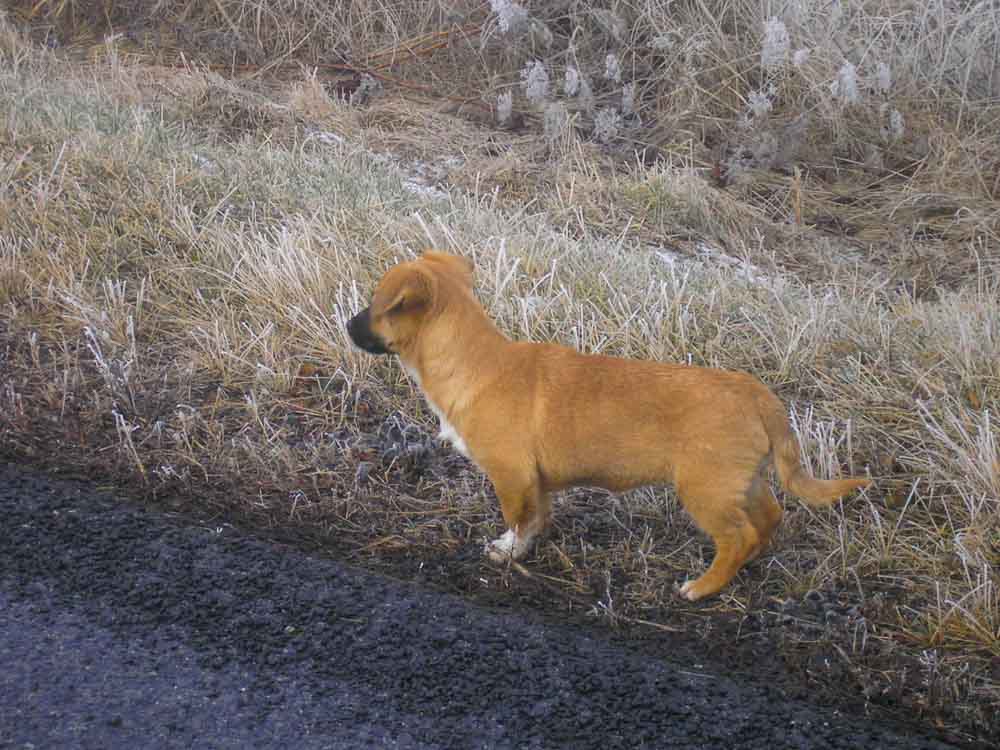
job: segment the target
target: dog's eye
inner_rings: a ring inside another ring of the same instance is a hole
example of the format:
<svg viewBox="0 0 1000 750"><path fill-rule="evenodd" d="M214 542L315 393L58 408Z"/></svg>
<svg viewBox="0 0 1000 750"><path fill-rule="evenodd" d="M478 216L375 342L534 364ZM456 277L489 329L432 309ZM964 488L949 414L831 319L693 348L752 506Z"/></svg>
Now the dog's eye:
<svg viewBox="0 0 1000 750"><path fill-rule="evenodd" d="M395 314L401 312L405 307L407 299L405 295L400 295L385 311L386 314Z"/></svg>

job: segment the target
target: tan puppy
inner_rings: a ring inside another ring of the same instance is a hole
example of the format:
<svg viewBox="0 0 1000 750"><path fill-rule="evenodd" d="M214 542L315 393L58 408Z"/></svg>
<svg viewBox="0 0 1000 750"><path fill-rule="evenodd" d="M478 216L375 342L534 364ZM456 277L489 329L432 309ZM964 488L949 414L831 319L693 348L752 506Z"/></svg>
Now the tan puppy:
<svg viewBox="0 0 1000 750"><path fill-rule="evenodd" d="M397 354L441 421L441 435L486 472L496 489L509 530L486 548L493 560L520 559L551 520L550 492L582 484L620 491L645 485L673 483L687 512L714 541L717 554L706 573L681 587L681 595L692 601L716 593L767 544L783 514L765 475L772 462L782 486L812 506L827 506L850 491L870 484L865 478L818 481L802 470L798 447L781 401L758 380L747 373L583 354L562 345L510 341L496 328L474 297L472 264L460 257L430 251L417 260L392 267L378 283L371 305L349 321L347 328L357 347L375 354Z"/></svg>

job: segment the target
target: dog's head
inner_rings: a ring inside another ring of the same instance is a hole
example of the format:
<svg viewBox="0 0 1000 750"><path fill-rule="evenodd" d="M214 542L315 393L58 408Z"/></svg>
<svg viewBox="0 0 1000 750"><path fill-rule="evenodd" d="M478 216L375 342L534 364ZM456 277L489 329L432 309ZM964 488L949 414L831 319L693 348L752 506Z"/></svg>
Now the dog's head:
<svg viewBox="0 0 1000 750"><path fill-rule="evenodd" d="M471 293L473 281L473 267L470 261L460 256L428 251L418 259L394 266L384 275L377 285L370 305L352 318L346 325L351 339L358 347L372 354L397 354L404 351L416 338L421 328L431 317L439 312L447 299L456 294Z"/></svg>

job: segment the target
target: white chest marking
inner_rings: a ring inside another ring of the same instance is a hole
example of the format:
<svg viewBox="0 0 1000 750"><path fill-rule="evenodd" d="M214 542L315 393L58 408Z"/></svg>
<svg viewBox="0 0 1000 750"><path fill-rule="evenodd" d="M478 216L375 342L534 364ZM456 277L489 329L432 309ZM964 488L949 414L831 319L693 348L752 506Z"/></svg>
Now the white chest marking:
<svg viewBox="0 0 1000 750"><path fill-rule="evenodd" d="M469 455L467 445L453 425L449 423L444 415L433 402L427 399L432 410L438 418L440 423L438 438L442 440L450 442L457 451L468 458L472 458Z"/></svg>
<svg viewBox="0 0 1000 750"><path fill-rule="evenodd" d="M467 445L454 426L449 423L444 414L423 390L420 376L414 368L404 365L406 371L425 395L426 400L434 414L438 417L440 425L438 439L449 442L460 453L468 458L472 458L469 454Z"/></svg>

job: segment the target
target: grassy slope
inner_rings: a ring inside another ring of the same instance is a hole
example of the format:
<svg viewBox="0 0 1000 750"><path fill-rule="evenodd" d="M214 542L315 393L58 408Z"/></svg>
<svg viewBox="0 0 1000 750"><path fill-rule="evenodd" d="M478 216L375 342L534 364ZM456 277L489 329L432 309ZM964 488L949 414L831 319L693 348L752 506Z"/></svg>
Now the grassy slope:
<svg viewBox="0 0 1000 750"><path fill-rule="evenodd" d="M836 675L873 702L897 701L934 721L981 737L998 728L1000 638L1000 458L995 421L1000 382L1000 308L995 248L978 239L964 250L979 260L930 295L873 256L846 256L825 237L764 222L759 206L710 187L685 162L619 169L584 143L541 155L525 136L500 133L504 164L482 149L483 131L455 121L449 139L435 138L447 118L411 100L388 99L361 110L334 101L308 75L285 86L241 85L202 70L129 63L114 52L83 66L37 50L4 25L0 48L0 336L3 343L0 436L9 449L39 456L59 447L64 461L115 465L123 478L136 477L151 496L184 495L203 509L244 512L262 523L307 529L361 556L433 558L454 575L501 579L479 563L448 562L498 533L500 521L492 491L473 468L430 440L434 422L396 365L358 355L346 344L342 322L362 303L373 279L393 260L432 243L476 258L479 296L512 336L562 340L584 349L750 369L788 401L814 471L824 476L867 470L879 479L876 489L828 514L792 507L775 545L720 598L700 608L678 604L672 586L706 563L712 552L662 490L611 498L592 492L573 492L557 504L557 529L529 566L566 607L585 607L615 623L643 621L693 628L709 612L751 628L755 612L785 650L834 655ZM440 160L463 139L448 193L438 198L406 188L401 172L369 148ZM660 240L693 230L752 262L757 270L712 254L700 261L665 259ZM829 592L835 615L808 612L808 591ZM619 231L636 214L645 218L642 232Z"/></svg>

